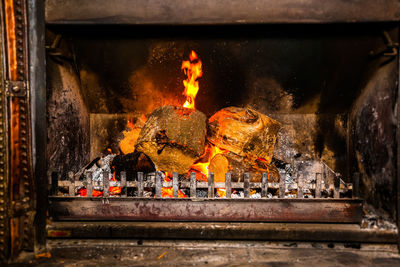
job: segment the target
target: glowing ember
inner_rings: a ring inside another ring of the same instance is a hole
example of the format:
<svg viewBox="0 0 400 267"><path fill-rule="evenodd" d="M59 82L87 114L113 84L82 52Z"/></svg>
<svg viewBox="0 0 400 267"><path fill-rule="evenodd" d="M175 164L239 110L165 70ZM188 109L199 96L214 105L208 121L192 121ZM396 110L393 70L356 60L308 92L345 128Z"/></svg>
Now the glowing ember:
<svg viewBox="0 0 400 267"><path fill-rule="evenodd" d="M208 181L209 173L209 168L210 162L213 157L218 154L226 154L229 152L226 150L221 149L214 145L210 143L208 143L206 147L205 152L201 158L197 162L192 165L189 172L193 172L193 171L200 174L197 178L200 180Z"/></svg>
<svg viewBox="0 0 400 267"><path fill-rule="evenodd" d="M195 109L195 98L199 89L199 85L197 79L202 76L202 63L200 59L198 59L197 55L193 50L190 55L190 61L183 61L181 69L183 69L185 74L187 75L187 79L183 81L185 88L184 93L183 93L186 97L186 101L183 106L183 107L191 109Z"/></svg>
<svg viewBox="0 0 400 267"><path fill-rule="evenodd" d="M173 197L173 188L171 187L162 187L161 190L161 195L164 199L164 197L171 198ZM171 182L173 178L172 173L166 172L164 172L165 176L164 181L167 182ZM187 198L187 196L180 190L178 190L178 198Z"/></svg>
<svg viewBox="0 0 400 267"><path fill-rule="evenodd" d="M145 115L142 114L141 116L133 119L128 119L127 121L126 130L122 131L124 138L120 141L119 146L120 149L123 154L133 153L135 151L135 147L136 143L141 131L141 129L145 123L147 119Z"/></svg>
<svg viewBox="0 0 400 267"><path fill-rule="evenodd" d="M221 198L225 198L226 196L226 189L224 188L217 188L217 196Z"/></svg>

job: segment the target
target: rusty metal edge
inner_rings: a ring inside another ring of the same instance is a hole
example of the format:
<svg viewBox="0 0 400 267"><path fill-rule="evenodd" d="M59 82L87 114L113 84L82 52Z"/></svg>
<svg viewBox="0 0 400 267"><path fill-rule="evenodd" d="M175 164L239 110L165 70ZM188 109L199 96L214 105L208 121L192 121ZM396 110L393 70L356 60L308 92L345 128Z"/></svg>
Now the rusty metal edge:
<svg viewBox="0 0 400 267"><path fill-rule="evenodd" d="M328 224L306 223L250 223L204 222L53 222L46 227L48 239L58 239L75 238L79 239L92 238L110 238L165 239L178 239L233 240L259 240L282 241L304 241L337 242L343 241L348 242L377 243L390 243L395 244L397 241L397 232L393 230L369 229L361 229L358 224Z"/></svg>
<svg viewBox="0 0 400 267"><path fill-rule="evenodd" d="M382 1L370 0L358 1L352 0L346 1L334 0L321 2L317 0L306 1L286 0L277 1L271 0L244 1L238 0L225 0L217 1L211 0L197 1L151 0L119 0L115 1L101 0L92 1L84 0L71 0L67 1L57 0L48 0L45 7L46 11L46 23L51 24L147 24L196 25L271 23L313 23L360 22L380 22L399 21L399 6L397 0L386 0Z"/></svg>
<svg viewBox="0 0 400 267"><path fill-rule="evenodd" d="M7 74L6 75L7 59L5 53L6 53L5 34L5 23L4 4L2 0L0 3L0 32L2 33L0 36L0 108L0 134L3 139L0 143L0 148L1 160L5 165L0 173L0 207L3 209L0 213L0 262L6 261L9 256L10 250L10 245L9 241L10 237L10 229L9 220L7 212L10 206L8 191L9 182L8 184L8 140L6 135L8 126L7 119L7 106L6 101L4 80L6 80Z"/></svg>
<svg viewBox="0 0 400 267"><path fill-rule="evenodd" d="M245 199L236 200L214 199L193 200L189 199L148 199L114 198L101 199L97 198L78 198L50 197L50 216L55 220L82 220L86 221L101 220L152 221L228 221L237 222L241 221L254 222L313 222L336 223L360 223L362 214L362 202L358 199Z"/></svg>

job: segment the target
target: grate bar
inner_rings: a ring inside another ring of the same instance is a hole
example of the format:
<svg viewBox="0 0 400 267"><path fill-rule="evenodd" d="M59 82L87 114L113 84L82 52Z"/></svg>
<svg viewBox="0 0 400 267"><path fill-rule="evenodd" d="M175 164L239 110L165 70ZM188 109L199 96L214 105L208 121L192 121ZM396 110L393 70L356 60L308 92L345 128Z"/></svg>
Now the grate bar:
<svg viewBox="0 0 400 267"><path fill-rule="evenodd" d="M261 196L262 198L266 198L268 193L268 181L269 173L262 173L262 181L261 192Z"/></svg>
<svg viewBox="0 0 400 267"><path fill-rule="evenodd" d="M120 179L121 179L120 183L121 193L121 197L127 197L127 193L126 180L126 172L124 171L123 170L120 174ZM139 177L139 172L138 175ZM142 174L143 176L143 173Z"/></svg>
<svg viewBox="0 0 400 267"><path fill-rule="evenodd" d="M297 198L298 198L302 199L304 196L303 186L304 182L304 176L302 172L299 172L297 176L298 176L297 179L298 179L297 184L298 182L297 189Z"/></svg>
<svg viewBox="0 0 400 267"><path fill-rule="evenodd" d="M322 181L322 173L316 173L315 179L316 179L315 196L315 198L321 198L321 193L322 185L321 187Z"/></svg>
<svg viewBox="0 0 400 267"><path fill-rule="evenodd" d="M243 174L244 188L244 198L249 198L250 196L250 174L247 172Z"/></svg>
<svg viewBox="0 0 400 267"><path fill-rule="evenodd" d="M107 171L103 171L103 197L109 197L109 181L110 177L109 176L109 172Z"/></svg>
<svg viewBox="0 0 400 267"><path fill-rule="evenodd" d="M156 172L156 176L155 189L155 194L156 198L161 198L161 190L162 184L161 180L162 176L161 178L161 174L160 172Z"/></svg>
<svg viewBox="0 0 400 267"><path fill-rule="evenodd" d="M143 179L143 172L138 172L137 176L138 178L137 189L137 193L138 197L143 197L143 184L144 186Z"/></svg>
<svg viewBox="0 0 400 267"><path fill-rule="evenodd" d="M229 172L225 174L225 180L226 194L226 198L230 199L232 194L232 190L231 177L231 173Z"/></svg>
<svg viewBox="0 0 400 267"><path fill-rule="evenodd" d="M196 198L196 174L193 172L191 172L190 175L190 197L192 198Z"/></svg>
<svg viewBox="0 0 400 267"><path fill-rule="evenodd" d="M87 183L86 187L87 193L87 197L92 197L93 195L93 191L92 176L92 172L88 172L87 175Z"/></svg>
<svg viewBox="0 0 400 267"><path fill-rule="evenodd" d="M178 193L179 188L178 177L178 173L174 172L173 173L173 196L174 198L178 198L179 194Z"/></svg>
<svg viewBox="0 0 400 267"><path fill-rule="evenodd" d="M279 196L280 198L284 198L285 197L286 183L285 185L286 176L286 172L282 172L281 174L280 172L279 188Z"/></svg>
<svg viewBox="0 0 400 267"><path fill-rule="evenodd" d="M210 173L209 175L208 182L208 198L214 198L215 185L214 184L214 173Z"/></svg>

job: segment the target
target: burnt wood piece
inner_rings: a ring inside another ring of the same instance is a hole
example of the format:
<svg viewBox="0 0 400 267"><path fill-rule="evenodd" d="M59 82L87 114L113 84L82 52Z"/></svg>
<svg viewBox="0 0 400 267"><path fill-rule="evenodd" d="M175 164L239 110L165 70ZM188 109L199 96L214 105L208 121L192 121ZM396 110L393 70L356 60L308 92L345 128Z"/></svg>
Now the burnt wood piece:
<svg viewBox="0 0 400 267"><path fill-rule="evenodd" d="M362 201L357 199L237 199L233 200L224 198L210 199L202 199L202 201L193 201L189 199L172 199L168 198L158 199L109 198L109 203L103 203L101 198L92 198L50 197L50 213L54 220L138 220L161 221L217 221L288 222L305 222L360 223L362 213Z"/></svg>
<svg viewBox="0 0 400 267"><path fill-rule="evenodd" d="M168 105L154 110L148 119L141 131L137 141L136 150L144 153L149 156L159 170L171 172L176 172L180 174L186 174L190 167L204 152L205 146L206 124L206 117L201 111L180 107L170 106Z"/></svg>
<svg viewBox="0 0 400 267"><path fill-rule="evenodd" d="M276 1L272 0L243 1L239 0L223 0L183 1L165 0L161 2L156 0L119 0L115 1L103 0L97 0L95 5L92 0L46 0L45 5L46 22L53 24L161 24L175 25L180 24L197 25L202 24L206 25L213 24L243 24L266 23L321 23L344 22L365 22L398 21L400 12L397 0L378 1L374 0L357 1L353 0L346 1L334 0L321 2L316 0L305 1L287 0Z"/></svg>
<svg viewBox="0 0 400 267"><path fill-rule="evenodd" d="M141 152L136 152L123 155L116 155L112 161L111 165L115 170L117 174L125 170L128 180L131 180L136 177L136 172L150 173L155 171L155 165L147 155Z"/></svg>
<svg viewBox="0 0 400 267"><path fill-rule="evenodd" d="M209 118L207 128L207 139L212 143L218 147L229 151L240 156L244 156L256 159L261 158L265 159L268 164L271 163L278 132L280 128L280 123L254 110L247 108L229 107L220 110Z"/></svg>
<svg viewBox="0 0 400 267"><path fill-rule="evenodd" d="M264 161L257 159L239 156L233 153L229 153L225 154L217 154L211 159L209 167L209 171L214 173L216 182L225 182L225 174L229 172L231 173L232 181L236 182L242 180L242 177L245 172L249 172L251 175L251 182L261 182L263 172L269 173L269 182L279 182L279 172L277 168L272 163L268 164Z"/></svg>

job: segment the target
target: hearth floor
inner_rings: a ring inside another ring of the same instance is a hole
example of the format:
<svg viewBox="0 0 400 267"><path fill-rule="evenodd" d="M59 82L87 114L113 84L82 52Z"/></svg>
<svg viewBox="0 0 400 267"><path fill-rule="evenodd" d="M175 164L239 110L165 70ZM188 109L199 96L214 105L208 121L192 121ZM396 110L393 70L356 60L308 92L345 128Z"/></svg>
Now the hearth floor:
<svg viewBox="0 0 400 267"><path fill-rule="evenodd" d="M187 266L320 266L400 266L400 254L398 254L396 245L371 244L319 243L285 242L221 241L151 240L69 240L49 240L47 246L47 253L36 255L32 253L25 253L9 266L72 266L76 267L83 266Z"/></svg>

